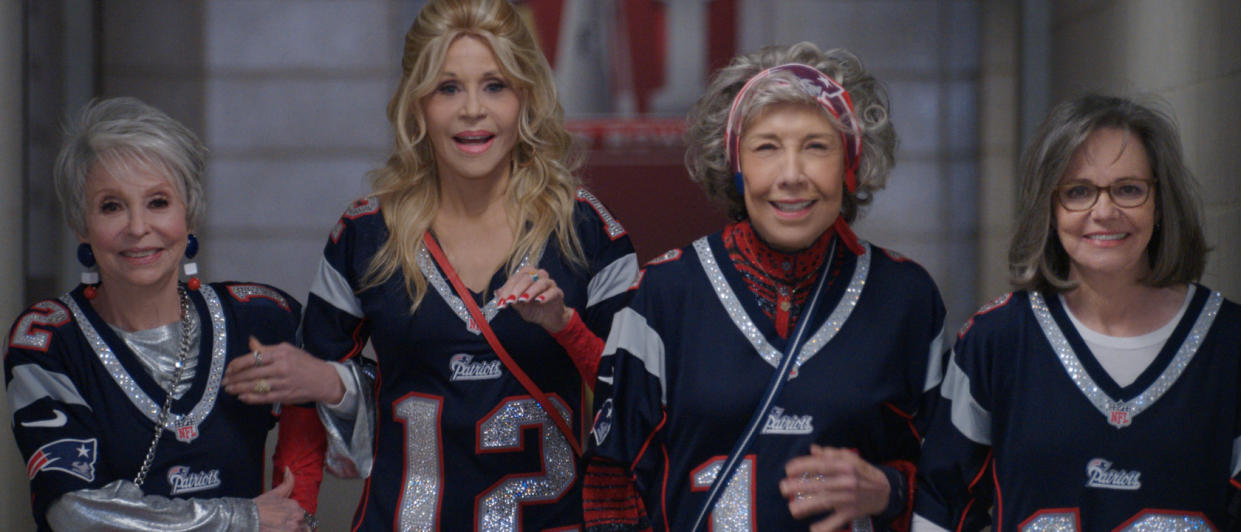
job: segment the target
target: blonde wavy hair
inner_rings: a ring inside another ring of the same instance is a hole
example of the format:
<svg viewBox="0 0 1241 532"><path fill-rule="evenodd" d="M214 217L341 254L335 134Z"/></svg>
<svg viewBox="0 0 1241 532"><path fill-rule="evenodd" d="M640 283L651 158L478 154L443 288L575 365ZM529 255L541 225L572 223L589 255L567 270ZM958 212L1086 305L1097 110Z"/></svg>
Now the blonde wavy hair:
<svg viewBox="0 0 1241 532"><path fill-rule="evenodd" d="M394 149L384 166L370 173L374 196L379 200L389 234L364 275L362 290L379 286L400 271L412 302L411 313L419 306L427 290L427 281L416 260L439 207L439 185L434 151L429 140L422 102L434 89L448 49L456 39L467 34L484 40L494 54L502 74L518 94L520 105L517 140L512 153L506 197L511 227L518 228L505 268L511 276L526 257L537 264L552 234L571 265L586 263L572 220L580 180L573 174L582 160L565 125L551 70L530 29L508 0L432 0L422 9L405 37L400 85L387 106L387 115L394 128Z"/></svg>

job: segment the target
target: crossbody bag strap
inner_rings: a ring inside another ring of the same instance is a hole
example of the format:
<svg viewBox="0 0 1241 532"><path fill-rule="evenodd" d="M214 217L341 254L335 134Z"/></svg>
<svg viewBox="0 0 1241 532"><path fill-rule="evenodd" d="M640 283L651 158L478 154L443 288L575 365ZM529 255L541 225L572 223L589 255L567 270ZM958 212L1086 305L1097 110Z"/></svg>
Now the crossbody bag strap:
<svg viewBox="0 0 1241 532"><path fill-rule="evenodd" d="M804 312L791 341L786 348L782 359L767 386L749 422L722 465L700 508L691 531L696 532L702 530L712 510L758 433L761 426L771 410L798 358L797 354L814 313L824 290L836 249L836 243L834 240L830 253L822 267L811 299Z"/></svg>
<svg viewBox="0 0 1241 532"><path fill-rule="evenodd" d="M567 421L554 406L546 395L520 367L501 344L470 293L464 285L430 232L426 232L423 239L424 243L434 259L450 282L465 305L476 325L491 347L508 370L549 416L564 436L578 457L583 455L581 446L573 434L571 427Z"/></svg>

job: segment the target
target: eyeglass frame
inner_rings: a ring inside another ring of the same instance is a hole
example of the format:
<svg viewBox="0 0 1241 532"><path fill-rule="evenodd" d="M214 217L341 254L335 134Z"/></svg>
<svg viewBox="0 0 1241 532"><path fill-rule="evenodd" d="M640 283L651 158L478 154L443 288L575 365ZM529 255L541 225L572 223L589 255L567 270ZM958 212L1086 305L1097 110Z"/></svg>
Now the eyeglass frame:
<svg viewBox="0 0 1241 532"><path fill-rule="evenodd" d="M1064 209L1071 212L1084 212L1090 210L1097 204L1102 192L1106 192L1111 202L1119 208L1137 208L1143 206L1149 201L1155 190L1158 179L1125 178L1104 186L1086 182L1078 182L1059 185L1053 188L1053 198ZM1112 192L1112 187L1123 183L1135 182L1134 181L1150 185L1144 198L1138 203L1134 205L1121 205L1117 203ZM1075 209L1068 207L1061 198L1061 190L1067 187L1074 187L1083 186L1092 187L1094 191L1094 197L1089 205L1081 208Z"/></svg>

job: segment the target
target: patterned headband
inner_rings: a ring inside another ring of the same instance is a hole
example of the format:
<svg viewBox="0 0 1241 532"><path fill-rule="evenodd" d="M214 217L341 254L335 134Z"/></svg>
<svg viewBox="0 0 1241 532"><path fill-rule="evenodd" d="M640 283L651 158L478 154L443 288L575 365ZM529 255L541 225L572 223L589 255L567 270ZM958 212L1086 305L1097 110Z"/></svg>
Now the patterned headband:
<svg viewBox="0 0 1241 532"><path fill-rule="evenodd" d="M742 104L756 83L777 73L786 72L796 77L796 87L812 97L843 125L846 130L841 132L843 143L846 147L846 169L845 184L849 193L856 192L856 171L861 157L862 141L862 126L855 118L850 95L840 84L813 67L797 63L789 63L763 70L748 80L735 97L731 105L726 126L726 146L728 162L734 173L740 175L740 150L742 122L741 110ZM778 78L774 83L785 84L789 82Z"/></svg>

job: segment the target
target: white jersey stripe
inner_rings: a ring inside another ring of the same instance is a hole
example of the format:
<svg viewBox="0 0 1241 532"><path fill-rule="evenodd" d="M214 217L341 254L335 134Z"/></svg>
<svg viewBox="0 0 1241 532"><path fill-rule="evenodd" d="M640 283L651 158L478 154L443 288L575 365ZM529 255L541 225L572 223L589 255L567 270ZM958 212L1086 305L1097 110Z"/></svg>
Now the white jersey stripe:
<svg viewBox="0 0 1241 532"><path fill-rule="evenodd" d="M944 376L943 359L944 354L943 349L946 330L943 327L935 339L931 343L928 355L928 366L926 372L926 378L924 384L923 392L929 391L939 385L942 381Z"/></svg>
<svg viewBox="0 0 1241 532"><path fill-rule="evenodd" d="M614 315L611 331L603 352L603 357L614 356L618 349L623 349L642 362L646 371L660 382L661 404L666 404L666 384L664 380L665 349L661 338L649 325L643 316L631 308L624 308ZM605 382L613 376L599 376Z"/></svg>
<svg viewBox="0 0 1241 532"><path fill-rule="evenodd" d="M360 302L347 280L323 257L320 261L317 272L311 284L310 293L322 299L337 309L350 315L360 319L364 317Z"/></svg>
<svg viewBox="0 0 1241 532"><path fill-rule="evenodd" d="M1237 437L1233 443L1231 463L1231 476L1234 477L1241 473L1241 437Z"/></svg>
<svg viewBox="0 0 1241 532"><path fill-rule="evenodd" d="M967 438L981 445L991 445L990 433L991 425L990 413L975 401L970 391L970 384L968 375L959 367L954 356L949 362L941 389L941 395L951 401L951 419L955 427Z"/></svg>
<svg viewBox="0 0 1241 532"><path fill-rule="evenodd" d="M91 408L82 397L71 380L64 374L53 372L34 364L23 364L12 367L12 378L9 384L7 392L10 410L15 412L38 400L46 397L63 404L79 404Z"/></svg>
<svg viewBox="0 0 1241 532"><path fill-rule="evenodd" d="M586 306L588 308L600 302L626 291L631 286L638 271L638 266L635 253L629 253L603 268L593 276L589 283L587 290L588 299Z"/></svg>

